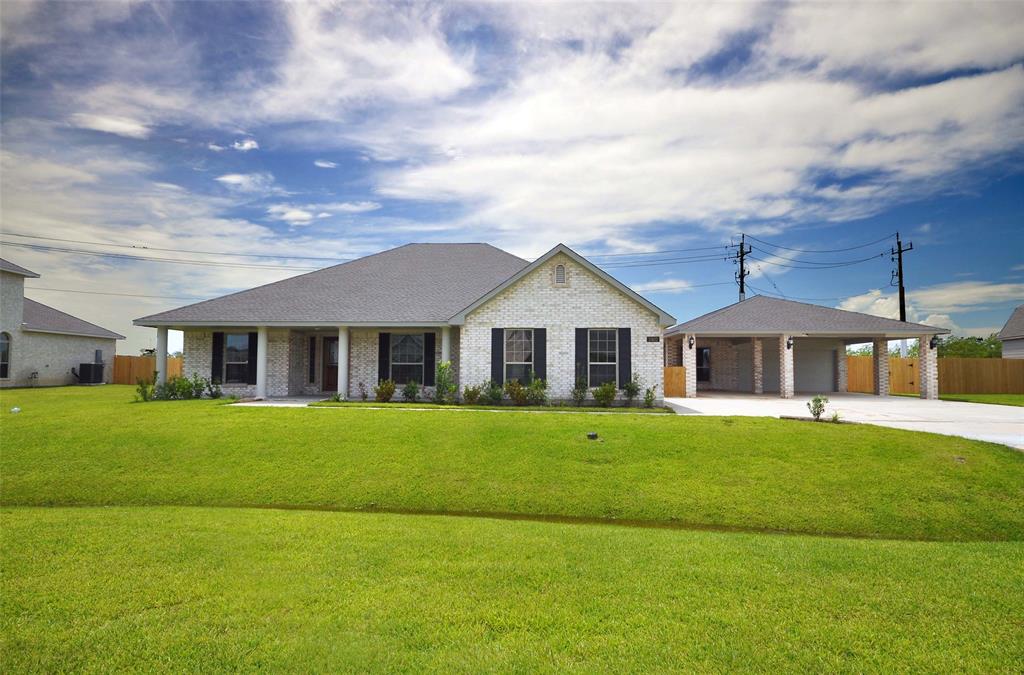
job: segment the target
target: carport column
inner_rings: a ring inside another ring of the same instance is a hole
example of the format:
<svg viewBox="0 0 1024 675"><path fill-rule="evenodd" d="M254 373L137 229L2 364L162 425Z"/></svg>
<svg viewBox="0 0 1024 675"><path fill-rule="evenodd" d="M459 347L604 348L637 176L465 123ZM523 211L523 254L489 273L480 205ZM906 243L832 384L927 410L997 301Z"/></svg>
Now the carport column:
<svg viewBox="0 0 1024 675"><path fill-rule="evenodd" d="M875 339L873 342L873 364L874 386L874 395L885 396L889 395L889 366L888 343L887 339Z"/></svg>
<svg viewBox="0 0 1024 675"><path fill-rule="evenodd" d="M167 377L168 327L157 327L156 360L156 384L162 384L166 383Z"/></svg>
<svg viewBox="0 0 1024 675"><path fill-rule="evenodd" d="M846 347L844 342L840 342L835 352L835 379L837 392L846 392L848 388L848 377Z"/></svg>
<svg viewBox="0 0 1024 675"><path fill-rule="evenodd" d="M441 332L441 362L450 362L451 358L451 330L450 326L443 326Z"/></svg>
<svg viewBox="0 0 1024 675"><path fill-rule="evenodd" d="M267 379L268 357L268 330L266 326L259 326L257 332L257 352L255 394L256 398L263 399L267 397Z"/></svg>
<svg viewBox="0 0 1024 675"><path fill-rule="evenodd" d="M782 335L779 339L779 366L780 370L779 375L780 397L785 398L793 398L795 389L794 382L794 367L793 350L791 344L791 336L787 335Z"/></svg>
<svg viewBox="0 0 1024 675"><path fill-rule="evenodd" d="M347 399L349 388L349 354L350 350L349 337L349 330L347 326L341 326L339 329L338 352L338 394L341 399Z"/></svg>
<svg viewBox="0 0 1024 675"><path fill-rule="evenodd" d="M752 366L753 370L752 377L752 385L753 393L758 394L763 394L763 344L760 338L754 337L752 340Z"/></svg>
<svg viewBox="0 0 1024 675"><path fill-rule="evenodd" d="M685 397L697 397L697 379L696 340L695 336L683 334L681 343L682 357L682 364L685 369ZM694 341L691 347L690 340Z"/></svg>
<svg viewBox="0 0 1024 675"><path fill-rule="evenodd" d="M931 341L934 336L920 336L919 341L919 371L918 375L919 381L920 397L924 399L939 399L939 383L937 361L937 349L931 347Z"/></svg>

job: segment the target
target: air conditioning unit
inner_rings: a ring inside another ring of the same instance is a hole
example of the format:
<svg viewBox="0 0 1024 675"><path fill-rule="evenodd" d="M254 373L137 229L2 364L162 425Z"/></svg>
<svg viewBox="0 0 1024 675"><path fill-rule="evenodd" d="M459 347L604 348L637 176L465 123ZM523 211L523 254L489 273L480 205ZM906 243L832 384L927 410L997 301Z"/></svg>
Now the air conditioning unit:
<svg viewBox="0 0 1024 675"><path fill-rule="evenodd" d="M79 365L78 374L79 384L102 384L104 381L103 375L104 371L104 363L83 363Z"/></svg>

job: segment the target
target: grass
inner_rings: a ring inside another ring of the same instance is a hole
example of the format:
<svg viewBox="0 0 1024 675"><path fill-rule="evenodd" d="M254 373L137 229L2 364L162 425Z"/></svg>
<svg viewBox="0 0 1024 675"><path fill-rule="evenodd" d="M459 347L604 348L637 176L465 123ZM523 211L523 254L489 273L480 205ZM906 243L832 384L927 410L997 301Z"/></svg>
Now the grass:
<svg viewBox="0 0 1024 675"><path fill-rule="evenodd" d="M0 516L3 532L3 592L0 596L0 655L6 672L218 671L253 670L319 672L410 671L478 672L515 671L1012 672L1024 661L1020 619L1024 611L1024 544L891 542L657 530L436 517L167 507L163 508L6 508Z"/></svg>
<svg viewBox="0 0 1024 675"><path fill-rule="evenodd" d="M100 505L291 506L361 510L499 513L670 523L681 525L876 537L970 541L1022 539L1024 521L1024 453L984 442L863 425L810 424L776 419L622 415L452 414L396 410L239 408L208 401L130 403L131 387L113 387L7 391L0 394L4 445L0 460L3 505ZM588 431L598 431L601 441L587 441Z"/></svg>
<svg viewBox="0 0 1024 675"><path fill-rule="evenodd" d="M391 402L381 403L373 401L319 401L309 404L314 407L350 407L416 409L476 410L495 411L561 412L622 413L649 413L674 414L673 409L666 407L658 407L646 408L638 406L630 407L619 406L604 408L591 405L578 407L565 405L531 406L495 405L439 405L428 401L418 402Z"/></svg>
<svg viewBox="0 0 1024 675"><path fill-rule="evenodd" d="M1017 406L1024 406L1024 394L941 394L939 399L950 401L956 401L978 403Z"/></svg>

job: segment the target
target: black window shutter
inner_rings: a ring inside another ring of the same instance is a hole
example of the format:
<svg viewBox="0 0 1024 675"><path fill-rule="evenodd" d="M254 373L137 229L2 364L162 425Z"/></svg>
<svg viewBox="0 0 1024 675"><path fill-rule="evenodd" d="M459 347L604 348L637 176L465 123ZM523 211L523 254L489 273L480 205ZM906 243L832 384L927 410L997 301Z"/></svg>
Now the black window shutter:
<svg viewBox="0 0 1024 675"><path fill-rule="evenodd" d="M492 328L491 341L491 380L498 384L504 384L504 328Z"/></svg>
<svg viewBox="0 0 1024 675"><path fill-rule="evenodd" d="M308 376L308 383L315 383L316 373L316 337L312 335L309 339L309 353Z"/></svg>
<svg viewBox="0 0 1024 675"><path fill-rule="evenodd" d="M389 379L390 373L390 333L382 332L379 335L378 368L378 382Z"/></svg>
<svg viewBox="0 0 1024 675"><path fill-rule="evenodd" d="M212 353L211 380L217 383L221 383L223 376L224 336L224 332L214 332L212 339Z"/></svg>
<svg viewBox="0 0 1024 675"><path fill-rule="evenodd" d="M577 380L582 379L584 383L588 382L588 375L587 371L588 363L588 328L576 328L575 339L575 354L576 376Z"/></svg>
<svg viewBox="0 0 1024 675"><path fill-rule="evenodd" d="M536 377L542 380L547 380L546 369L546 328L535 328L533 331L533 369Z"/></svg>
<svg viewBox="0 0 1024 675"><path fill-rule="evenodd" d="M620 390L632 378L631 365L631 328L619 328L617 337L618 347L618 384Z"/></svg>
<svg viewBox="0 0 1024 675"><path fill-rule="evenodd" d="M424 380L422 384L425 386L435 386L435 361L436 333L430 332L424 334Z"/></svg>
<svg viewBox="0 0 1024 675"><path fill-rule="evenodd" d="M248 353L247 376L247 384L256 385L257 361L259 357L258 352L258 332L248 332Z"/></svg>

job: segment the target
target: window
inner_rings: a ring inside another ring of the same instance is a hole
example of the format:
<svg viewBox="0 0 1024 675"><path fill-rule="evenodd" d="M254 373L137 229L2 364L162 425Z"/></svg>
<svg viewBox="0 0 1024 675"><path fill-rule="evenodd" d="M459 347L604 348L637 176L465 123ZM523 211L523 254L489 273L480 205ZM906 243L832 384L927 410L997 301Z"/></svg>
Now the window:
<svg viewBox="0 0 1024 675"><path fill-rule="evenodd" d="M597 387L607 382L617 383L617 329L590 329L588 339L589 344L588 383L590 387Z"/></svg>
<svg viewBox="0 0 1024 675"><path fill-rule="evenodd" d="M309 351L308 374L308 383L315 383L316 373L316 343L317 339L314 335L309 338Z"/></svg>
<svg viewBox="0 0 1024 675"><path fill-rule="evenodd" d="M0 379L7 379L9 376L10 366L11 336L7 333L3 331L0 335Z"/></svg>
<svg viewBox="0 0 1024 675"><path fill-rule="evenodd" d="M228 383L246 383L248 379L249 337L248 333L226 333L224 338L225 349L224 360L225 373L223 382Z"/></svg>
<svg viewBox="0 0 1024 675"><path fill-rule="evenodd" d="M391 378L397 385L404 385L411 381L422 384L424 380L424 336L420 334L391 334Z"/></svg>
<svg viewBox="0 0 1024 675"><path fill-rule="evenodd" d="M560 264L556 266L554 280L555 284L563 285L566 284L566 269L564 265Z"/></svg>
<svg viewBox="0 0 1024 675"><path fill-rule="evenodd" d="M698 382L710 382L710 348L700 346L697 350L697 367L696 374Z"/></svg>
<svg viewBox="0 0 1024 675"><path fill-rule="evenodd" d="M504 334L505 344L504 350L505 366L505 381L516 380L524 384L530 381L533 368L533 329L506 329Z"/></svg>

